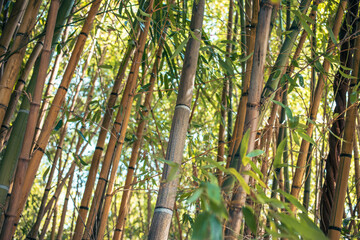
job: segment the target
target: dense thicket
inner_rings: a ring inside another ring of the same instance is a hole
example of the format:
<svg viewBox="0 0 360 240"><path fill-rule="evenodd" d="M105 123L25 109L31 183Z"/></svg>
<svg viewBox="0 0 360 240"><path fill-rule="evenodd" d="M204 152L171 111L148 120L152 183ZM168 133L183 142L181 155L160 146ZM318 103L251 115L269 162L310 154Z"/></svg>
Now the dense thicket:
<svg viewBox="0 0 360 240"><path fill-rule="evenodd" d="M316 0L227 0L223 1L99 0L0 0L0 239L230 239L360 239L360 171L358 145L360 136L358 108L359 70L360 65L359 0L320 1Z"/></svg>

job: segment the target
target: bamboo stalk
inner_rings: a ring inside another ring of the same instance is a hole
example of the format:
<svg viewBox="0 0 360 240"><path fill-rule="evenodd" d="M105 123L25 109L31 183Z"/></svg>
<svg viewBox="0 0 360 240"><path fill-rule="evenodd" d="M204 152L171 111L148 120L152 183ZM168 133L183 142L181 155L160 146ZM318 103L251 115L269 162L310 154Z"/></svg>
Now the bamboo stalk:
<svg viewBox="0 0 360 240"><path fill-rule="evenodd" d="M36 22L36 17L38 13L41 2L41 0L30 0L24 16L23 21L19 28L18 32L13 45L13 49L17 49L11 55L8 59L4 71L2 78L0 80L0 125L2 125L3 121L8 105L13 88L20 69L21 63L25 53L26 47L29 41L29 36Z"/></svg>
<svg viewBox="0 0 360 240"><path fill-rule="evenodd" d="M336 181L335 195L333 200L334 205L331 212L328 230L328 237L332 240L340 238L341 226L344 210L345 197L347 189L350 167L352 156L353 144L354 138L358 103L357 98L357 92L356 95L356 102L352 104L351 97L354 88L357 84L357 79L359 78L360 56L360 39L358 36L356 39L355 48L354 59L352 67L353 69L352 74L355 78L351 79L348 94L348 108L346 112L344 134L340 157L339 169ZM352 7L352 6L349 2L349 6Z"/></svg>
<svg viewBox="0 0 360 240"><path fill-rule="evenodd" d="M306 210L308 210L309 206L310 199L310 195L311 185L310 187L311 181L311 170L312 156L312 152L313 146L314 145L310 144L306 165L307 165L306 169L305 178L305 182L303 198L303 205Z"/></svg>
<svg viewBox="0 0 360 240"><path fill-rule="evenodd" d="M357 211L359 217L360 215L360 208L359 204L360 194L360 170L359 157L358 142L356 137L355 135L353 146L354 144L354 158L355 176L355 184L357 200L356 202L357 204Z"/></svg>
<svg viewBox="0 0 360 240"><path fill-rule="evenodd" d="M306 134L311 137L314 127L313 121L315 121L323 91L327 77L327 73L329 70L330 64L329 60L325 59L323 65L324 73L321 73L314 93L314 97L310 110L309 117L311 121L307 121L307 127ZM305 169L307 155L310 143L303 139L300 148L300 152L298 156L297 167L293 176L293 182L291 190L292 195L297 198L299 194ZM340 27L347 1L342 0L339 4L332 31L336 37L339 33ZM334 46L334 44L330 39L328 43L327 52L331 51ZM291 210L295 212L295 206L291 204Z"/></svg>
<svg viewBox="0 0 360 240"><path fill-rule="evenodd" d="M6 190L9 186L12 178L12 174L14 171L16 162L12 161L6 161L2 160L4 161L0 161L0 185L8 187L0 188L0 191L6 191L6 194L0 194L1 197L0 204L4 204L7 192ZM25 85L18 83L25 81L21 79L26 79L33 65L35 60L40 52L42 48L42 43L38 42L31 55L19 80L15 91L12 96L13 99L19 98L21 94L22 87L18 85ZM10 126L9 125L12 115L16 108L16 104L13 104L8 110L6 114L5 119L6 119L3 124L0 131L0 142L3 143L6 137ZM17 99L12 102L17 103ZM5 171L11 175L5 173Z"/></svg>
<svg viewBox="0 0 360 240"><path fill-rule="evenodd" d="M196 39L190 35L186 48L183 67L180 80L180 84L174 113L171 127L166 159L180 167L182 159L188 126L189 117L191 112L190 107L193 93L194 81L199 53L201 34L204 14L205 4L205 0L194 1L191 21L190 25L190 29L196 37ZM176 175L180 173L178 168L175 176L170 176L169 174L174 166L170 166L165 164L161 181L157 200L151 225L148 240L158 240L167 239L168 237L173 211L179 179L180 178Z"/></svg>
<svg viewBox="0 0 360 240"><path fill-rule="evenodd" d="M3 62L5 55L5 54L8 50L9 45L12 39L19 22L25 11L29 1L27 0L17 0L14 5L13 9L10 16L6 22L6 24L2 32L0 39L0 68L3 64ZM26 17L22 20L26 21ZM16 50L15 46L12 48ZM32 4L31 0L29 4Z"/></svg>
<svg viewBox="0 0 360 240"><path fill-rule="evenodd" d="M40 239L44 239L45 234L47 231L47 229L51 220L51 217L50 217L55 208L63 187L65 185L66 181L71 175L75 170L76 165L75 161L73 161L68 171L64 177L58 184L58 185L55 192L48 202L45 208L44 212L47 213L48 213L48 217L46 219L41 232L39 240Z"/></svg>
<svg viewBox="0 0 360 240"><path fill-rule="evenodd" d="M24 97L15 121L13 125L12 133L10 137L1 162L2 166L6 165L7 166L13 166L8 168L4 167L0 167L0 174L1 178L5 179L5 183L10 184L20 152L24 137L25 131L26 126L30 108L30 100L27 96L32 96L35 88L36 80L38 75L40 64L40 58L38 58L35 64L32 76L28 86L27 90L26 97ZM52 47L56 46L58 40L61 32L62 27L65 21L74 2L74 0L67 0L63 1L59 10L60 14L58 14L57 23L59 27L54 36L53 39ZM6 197L6 192L0 191L1 199L5 199L3 193Z"/></svg>
<svg viewBox="0 0 360 240"><path fill-rule="evenodd" d="M89 172L83 196L81 202L79 210L79 214L76 223L74 232L77 238L81 238L83 233L84 225L90 201L91 195L95 182L96 176L100 161L101 156L104 148L105 142L112 117L114 109L115 104L122 85L122 81L124 77L127 66L134 49L134 45L129 45L124 56L114 83L111 94L108 100L104 117L101 126L94 154L93 155Z"/></svg>
<svg viewBox="0 0 360 240"><path fill-rule="evenodd" d="M132 147L132 151L131 156L129 161L128 170L126 177L121 203L117 219L116 229L119 229L120 239L121 239L124 233L124 229L125 221L129 206L130 192L131 185L133 181L133 177L135 170L135 168L138 157L145 128L147 123L146 119L150 113L152 97L155 84L157 78L158 70L160 65L161 57L163 49L163 45L166 37L166 29L160 38L159 46L156 53L156 59L152 71L149 84L150 84L149 88L146 94L144 105L145 109L143 109L140 115L142 117L138 126L136 133L136 140Z"/></svg>
<svg viewBox="0 0 360 240"><path fill-rule="evenodd" d="M134 97L137 84L137 79L147 37L150 25L150 22L153 11L153 5L154 1L150 0L148 8L146 11L148 15L145 19L145 25L142 32L140 34L138 41L138 45L135 52L133 61L124 91L124 92L112 131L104 159L94 197L92 209L94 209L86 225L86 231L83 236L87 238L91 236L92 232L92 227L94 223L94 219L95 215L99 210L102 196L105 192L106 182L108 180L111 163L112 163L112 167L106 192L104 206L101 213L100 224L97 234L97 239L102 239L105 231L105 226L107 221L113 194L114 181L115 181L122 149L124 142L130 116L132 104ZM119 239L118 231L115 229L114 239Z"/></svg>
<svg viewBox="0 0 360 240"><path fill-rule="evenodd" d="M228 110L228 104L229 88L232 76L229 76L229 73L227 73L224 78L223 87L220 106L220 121L218 137L217 162L224 162L225 146L225 127L226 117ZM226 46L226 52L224 61L231 57L232 45L230 42L232 40L233 22L233 16L234 0L229 0L229 7L227 27L227 41L229 41ZM217 168L217 175L219 183L220 184L222 180L222 175L221 171Z"/></svg>
<svg viewBox="0 0 360 240"><path fill-rule="evenodd" d="M329 153L326 162L326 173L321 198L321 212L320 227L326 235L329 224L330 216L332 209L335 190L335 186L338 169L338 164L340 160L341 142L337 137L342 137L345 125L345 111L347 107L346 99L348 88L349 80L342 76L340 71L348 74L351 72L340 66L350 67L352 66L352 50L354 46L354 41L347 40L341 44L340 53L340 65L339 69L335 76L333 87L333 91L335 96L336 105L334 110L334 114L338 114L337 118L333 121L331 129L332 134L329 134ZM356 15L357 15L359 2L358 0L351 0L348 5L350 9L346 15L339 33L339 41L342 41L347 35L351 29L356 29L354 20ZM354 33L354 30L350 32Z"/></svg>
<svg viewBox="0 0 360 240"><path fill-rule="evenodd" d="M47 85L44 95L44 99L40 109L40 113L38 118L37 123L34 140L36 142L39 136L41 130L40 125L42 126L46 111L49 105L50 101L48 97L51 93L53 89L54 83L56 77L61 63L63 59L63 51L61 50L57 55L55 59L53 68L52 68L50 76ZM68 19L67 20L67 26L64 31L61 41L63 45L67 40L69 32L69 23L71 22L72 18L72 13L70 13L70 15ZM75 7L72 7L72 12L74 12Z"/></svg>
<svg viewBox="0 0 360 240"><path fill-rule="evenodd" d="M291 27L290 27L292 31L287 35L285 40L281 47L280 54L279 54L271 73L265 86L261 97L262 99L262 103L274 93L283 74L279 74L278 71L282 72L283 69L286 69L288 59L297 36L300 32L301 28L301 23L299 18L295 17L294 21L292 23ZM306 13L309 6L312 0L302 0L299 7L302 13Z"/></svg>
<svg viewBox="0 0 360 240"><path fill-rule="evenodd" d="M28 162L30 158L30 153L32 145L32 140L35 128L34 126L34 117L36 120L39 104L41 100L42 91L46 75L46 71L50 60L51 49L51 45L54 33L55 26L57 15L58 10L60 5L60 1L54 0L51 4L48 16L46 28L46 33L44 43L43 51L40 62L42 67L40 67L36 85L36 89L34 93L31 103L30 110L29 119L27 123L23 144L16 172L16 177L14 181L12 194L10 200L9 208L5 217L4 226L0 236L0 239L9 239L13 235L12 230L12 226L14 222L15 218L14 217L19 204L19 200L21 193L19 190L23 185L23 177L26 172Z"/></svg>
<svg viewBox="0 0 360 240"><path fill-rule="evenodd" d="M248 102L246 105L246 115L244 127L244 133L249 129L250 133L248 145L248 152L254 151L258 123L259 119L259 110L261 93L263 85L263 77L265 65L265 59L267 50L271 16L273 5L270 1L265 0L261 4L259 15L259 22L256 31L255 45L253 59L253 66L251 76L249 89ZM244 206L246 198L246 194L241 186L236 186L235 189L232 200L229 207L229 214L230 216L226 226L225 235L225 239L232 239L240 232L242 216L241 208ZM249 176L245 174L244 179L247 184L249 180ZM244 170L248 169L250 165L241 167Z"/></svg>
<svg viewBox="0 0 360 240"><path fill-rule="evenodd" d="M64 102L66 93L83 49L88 35L92 27L92 25L101 2L101 0L94 0L84 24L81 32L78 37L72 54L60 85L54 99L46 119L47 125L45 125L39 137L36 148L31 158L28 168L26 166L21 172L26 173L26 176L18 175L16 179L25 183L20 184L18 188L14 189L12 196L14 196L15 190L19 196L13 197L17 200L18 204L13 204L14 206L11 211L6 226L11 229L14 223L18 221L18 216L21 212L24 206L32 185L41 160L50 136L50 134L55 124L56 118L63 102ZM33 105L36 110L40 106ZM24 146L31 146L32 142L28 144L30 145L24 144ZM37 116L34 121L36 125ZM27 139L27 141L33 141L31 136L31 140ZM35 125L32 129L35 130ZM22 184L24 186L20 188ZM41 99L41 92L40 97Z"/></svg>
<svg viewBox="0 0 360 240"><path fill-rule="evenodd" d="M41 51L43 47L43 39L40 39L37 43L32 52L19 79L18 80L14 90L11 96L8 108L7 109L0 131L0 148L2 148L3 147L10 128L10 123L14 113L16 109L17 104L20 97L24 88L26 81L34 65L36 60L41 52Z"/></svg>
<svg viewBox="0 0 360 240"><path fill-rule="evenodd" d="M73 182L74 172L71 173L73 174L71 174L68 182L66 194L65 199L63 206L58 232L56 240L62 240L63 238L63 233L65 221L68 204L69 199L71 190L72 182Z"/></svg>
<svg viewBox="0 0 360 240"><path fill-rule="evenodd" d="M68 119L61 129L61 131L60 135L53 162L53 165L50 172L45 190L38 213L36 221L31 230L27 236L27 239L32 239L36 238L42 219L45 214L44 209L45 211L45 206L48 199L48 197L55 169L56 164L61 157L61 155L69 122L68 121L71 117L74 110L77 99L81 86L82 86L83 78L81 78L78 84L74 94L71 106L70 106ZM61 168L59 167L59 180L61 176ZM55 211L54 215L55 217L56 213ZM87 70L83 70L84 72Z"/></svg>
<svg viewBox="0 0 360 240"><path fill-rule="evenodd" d="M245 119L245 114L242 114L245 112L246 106L248 99L248 91L250 82L252 66L253 62L253 55L249 57L246 63L246 70L242 86L242 93L240 102L237 109L237 114L234 128L232 136L232 140L229 149L229 154L227 159L227 163L226 167L235 166L235 163L233 159L236 151L240 145L241 140L243 135L243 131ZM249 36L248 43L247 55L251 54L254 50L255 42L256 30L258 23L259 0L255 0L253 4L253 8L252 17L251 24L250 22L251 28L246 29L247 36Z"/></svg>

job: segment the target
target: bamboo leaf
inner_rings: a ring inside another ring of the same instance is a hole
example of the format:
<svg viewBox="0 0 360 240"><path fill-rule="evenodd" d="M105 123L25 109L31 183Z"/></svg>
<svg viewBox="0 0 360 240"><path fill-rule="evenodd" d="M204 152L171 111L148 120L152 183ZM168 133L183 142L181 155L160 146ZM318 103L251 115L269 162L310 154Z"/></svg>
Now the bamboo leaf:
<svg viewBox="0 0 360 240"><path fill-rule="evenodd" d="M289 202L295 206L300 210L304 212L306 212L306 210L302 204L293 196L291 194L287 193L280 189L276 190L285 197Z"/></svg>
<svg viewBox="0 0 360 240"><path fill-rule="evenodd" d="M273 163L274 169L279 168L282 162L282 158L285 147L287 143L287 138L284 138L280 143L276 150L276 154L274 158L274 162Z"/></svg>
<svg viewBox="0 0 360 240"><path fill-rule="evenodd" d="M83 140L91 145L90 141L89 143L88 141L80 130L76 129L76 132L80 135Z"/></svg>
<svg viewBox="0 0 360 240"><path fill-rule="evenodd" d="M112 66L107 64L102 64L104 65L100 65L99 68L108 69L112 69Z"/></svg>
<svg viewBox="0 0 360 240"><path fill-rule="evenodd" d="M325 74L325 71L323 67L319 61L317 61L319 60L315 61L314 66L317 71L322 73Z"/></svg>
<svg viewBox="0 0 360 240"><path fill-rule="evenodd" d="M309 35L314 37L314 34L307 22L308 18L305 17L305 14L303 14L297 9L293 11L296 16L297 16L300 21L302 26L303 26L304 29L308 34Z"/></svg>
<svg viewBox="0 0 360 240"><path fill-rule="evenodd" d="M85 166L89 164L87 163L82 159L80 155L76 155L76 157L80 160L81 164Z"/></svg>
<svg viewBox="0 0 360 240"><path fill-rule="evenodd" d="M187 200L188 203L192 203L196 201L201 195L203 192L203 188L198 188L200 189L195 190L191 196L191 198L190 196Z"/></svg>
<svg viewBox="0 0 360 240"><path fill-rule="evenodd" d="M223 239L222 234L222 225L218 218L214 215L212 214L210 218L210 233L211 235L210 240L214 240Z"/></svg>
<svg viewBox="0 0 360 240"><path fill-rule="evenodd" d="M299 84L303 89L305 86L303 76L300 74L298 74Z"/></svg>
<svg viewBox="0 0 360 240"><path fill-rule="evenodd" d="M200 213L196 218L193 226L194 230L193 229L192 239L195 240L199 240L208 239L209 237L209 233L208 229L209 223L210 214L207 212L203 212L205 213Z"/></svg>
<svg viewBox="0 0 360 240"><path fill-rule="evenodd" d="M267 188L266 184L253 172L251 171L243 171L242 174L244 175L248 175L255 179L255 180L259 182L259 183L263 188Z"/></svg>
<svg viewBox="0 0 360 240"><path fill-rule="evenodd" d="M248 145L250 134L250 130L251 129L247 130L242 139L240 147L240 155L241 159L244 159L247 153Z"/></svg>
<svg viewBox="0 0 360 240"><path fill-rule="evenodd" d="M43 174L42 178L43 180L44 181L45 181L48 174L50 170L50 167L47 167L47 168Z"/></svg>
<svg viewBox="0 0 360 240"><path fill-rule="evenodd" d="M171 161L164 159L158 158L159 161L166 163L170 167L170 171L166 180L167 181L172 181L176 176L176 174L180 166L180 165L172 161Z"/></svg>
<svg viewBox="0 0 360 240"><path fill-rule="evenodd" d="M263 175L261 171L256 165L253 161L250 161L249 163L254 171L261 177L259 178L263 178Z"/></svg>
<svg viewBox="0 0 360 240"><path fill-rule="evenodd" d="M350 79L356 79L356 77L351 75L347 74L339 69L338 68L339 73L345 78Z"/></svg>
<svg viewBox="0 0 360 240"><path fill-rule="evenodd" d="M247 194L250 194L250 188L247 184L244 179L236 170L237 169L231 168L230 169L229 167L228 172L231 174L236 177L236 178L239 182L242 187Z"/></svg>
<svg viewBox="0 0 360 240"><path fill-rule="evenodd" d="M145 20L140 17L136 15L134 15L137 20L141 23L143 23L147 21Z"/></svg>
<svg viewBox="0 0 360 240"><path fill-rule="evenodd" d="M254 150L246 155L248 156L246 157L250 157L250 158L258 156L263 154L265 151L258 149L256 149Z"/></svg>
<svg viewBox="0 0 360 240"><path fill-rule="evenodd" d="M183 42L181 42L179 46L178 46L173 54L170 59L172 59L176 57L183 49L186 45L189 39L190 38L186 38Z"/></svg>
<svg viewBox="0 0 360 240"><path fill-rule="evenodd" d="M307 134L304 130L300 129L296 129L295 131L305 140L315 145L316 145L316 142L308 135Z"/></svg>
<svg viewBox="0 0 360 240"><path fill-rule="evenodd" d="M55 127L54 130L56 131L60 130L63 125L63 121L61 118Z"/></svg>
<svg viewBox="0 0 360 240"><path fill-rule="evenodd" d="M238 60L240 63L243 62L247 61L253 54L253 52L252 52L246 56L245 57Z"/></svg>
<svg viewBox="0 0 360 240"><path fill-rule="evenodd" d="M256 218L251 208L244 206L242 209L243 215L244 213L245 221L246 224L254 234L256 234L257 230L257 227Z"/></svg>
<svg viewBox="0 0 360 240"><path fill-rule="evenodd" d="M138 9L140 14L143 16L147 17L151 17L151 15L143 11L139 8L140 9Z"/></svg>
<svg viewBox="0 0 360 240"><path fill-rule="evenodd" d="M334 44L337 44L336 38L331 28L327 23L326 26L326 27L328 31L330 38Z"/></svg>

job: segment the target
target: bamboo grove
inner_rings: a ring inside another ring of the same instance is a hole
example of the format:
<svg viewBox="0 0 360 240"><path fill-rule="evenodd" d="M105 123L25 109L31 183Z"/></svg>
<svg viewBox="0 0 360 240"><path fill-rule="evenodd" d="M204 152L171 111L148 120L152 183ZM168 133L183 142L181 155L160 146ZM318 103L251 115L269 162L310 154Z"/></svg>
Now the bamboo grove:
<svg viewBox="0 0 360 240"><path fill-rule="evenodd" d="M359 159L360 123L358 94L360 82L360 23L359 0L322 1L318 0L193 0L141 0L137 1L121 0L0 0L0 239L147 239L151 240L166 239L360 239L360 166Z"/></svg>

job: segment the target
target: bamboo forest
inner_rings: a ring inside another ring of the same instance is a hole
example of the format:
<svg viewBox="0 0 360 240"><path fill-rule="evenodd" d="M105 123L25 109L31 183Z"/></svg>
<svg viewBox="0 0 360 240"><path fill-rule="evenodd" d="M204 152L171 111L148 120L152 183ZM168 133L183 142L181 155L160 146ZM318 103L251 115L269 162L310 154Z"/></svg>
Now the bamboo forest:
<svg viewBox="0 0 360 240"><path fill-rule="evenodd" d="M315 240L360 239L360 117L358 112L360 85L360 0L66 0L0 0L0 240L23 239L73 239L122 239L177 240L294 239Z"/></svg>

